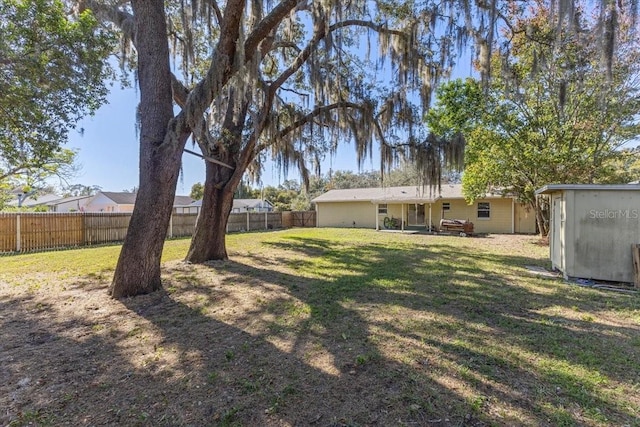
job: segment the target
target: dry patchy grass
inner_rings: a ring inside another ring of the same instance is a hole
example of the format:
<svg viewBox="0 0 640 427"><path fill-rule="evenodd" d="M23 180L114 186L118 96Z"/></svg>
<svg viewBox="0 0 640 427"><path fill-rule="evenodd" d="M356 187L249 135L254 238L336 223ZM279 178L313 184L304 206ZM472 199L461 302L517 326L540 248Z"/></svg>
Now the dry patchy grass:
<svg viewBox="0 0 640 427"><path fill-rule="evenodd" d="M367 425L474 426L496 425L571 426L639 425L640 401L638 368L640 349L640 302L638 296L581 288L526 274L523 265L547 265L547 249L530 236L467 238L390 234L364 230L309 229L229 236L230 261L191 266L177 261L189 242L170 241L165 252L164 291L116 302L105 294L117 255L117 246L1 258L0 276L0 425L128 425L363 426Z"/></svg>

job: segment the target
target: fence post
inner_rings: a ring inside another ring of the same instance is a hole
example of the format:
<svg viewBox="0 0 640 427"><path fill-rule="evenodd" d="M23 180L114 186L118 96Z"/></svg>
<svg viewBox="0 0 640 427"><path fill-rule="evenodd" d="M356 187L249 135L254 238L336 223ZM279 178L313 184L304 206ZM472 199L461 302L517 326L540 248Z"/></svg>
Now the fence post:
<svg viewBox="0 0 640 427"><path fill-rule="evenodd" d="M268 213L265 209L265 230L268 230Z"/></svg>
<svg viewBox="0 0 640 427"><path fill-rule="evenodd" d="M172 238L173 236L173 215L172 213L170 217L169 232L169 238Z"/></svg>
<svg viewBox="0 0 640 427"><path fill-rule="evenodd" d="M249 231L249 211L247 211L247 231Z"/></svg>
<svg viewBox="0 0 640 427"><path fill-rule="evenodd" d="M16 219L16 251L19 252L21 251L21 216L17 214Z"/></svg>

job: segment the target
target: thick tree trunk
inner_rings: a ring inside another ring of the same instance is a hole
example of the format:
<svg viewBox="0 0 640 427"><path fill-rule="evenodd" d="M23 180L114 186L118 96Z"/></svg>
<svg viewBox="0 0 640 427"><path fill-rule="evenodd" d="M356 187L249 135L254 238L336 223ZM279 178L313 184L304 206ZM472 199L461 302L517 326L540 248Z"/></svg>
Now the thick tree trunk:
<svg viewBox="0 0 640 427"><path fill-rule="evenodd" d="M207 162L206 175L202 204L195 231L188 253L185 260L194 263L200 263L211 260L224 260L228 259L226 248L226 227L232 207L234 193L239 181L231 176L233 171Z"/></svg>
<svg viewBox="0 0 640 427"><path fill-rule="evenodd" d="M203 197L201 209L188 253L185 260L194 263L200 263L211 260L228 260L226 249L226 227L233 202L234 193L249 162L251 150L250 146L243 146L242 133L248 110L249 103L246 99L238 110L236 107L232 90L223 125L223 139L218 142L218 146L210 150L207 145L201 144L201 149L210 156L231 167L226 167L207 161ZM218 147L225 147L224 152Z"/></svg>
<svg viewBox="0 0 640 427"><path fill-rule="evenodd" d="M140 125L140 173L139 190L131 220L109 292L115 298L132 296L151 292L161 287L160 272L160 260L172 209L184 141L176 135L167 139L168 125L173 116L171 80L164 8L162 0L134 1L132 3L135 19L136 48L138 53L138 80L141 99L139 107Z"/></svg>
<svg viewBox="0 0 640 427"><path fill-rule="evenodd" d="M211 260L225 260L229 258L226 249L226 227L231 209L233 204L233 191L226 187L220 188L215 188L212 186L205 186L205 191L202 205L195 231L186 259L187 262L200 263Z"/></svg>

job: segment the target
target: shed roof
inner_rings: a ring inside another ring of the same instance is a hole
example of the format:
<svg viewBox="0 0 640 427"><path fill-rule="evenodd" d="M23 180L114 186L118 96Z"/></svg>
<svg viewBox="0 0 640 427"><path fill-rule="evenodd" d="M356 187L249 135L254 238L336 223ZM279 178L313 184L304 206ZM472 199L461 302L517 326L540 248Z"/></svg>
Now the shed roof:
<svg viewBox="0 0 640 427"><path fill-rule="evenodd" d="M341 202L366 201L376 203L427 203L434 202L441 199L464 199L461 184L444 184L439 191L437 188L432 189L427 186L413 186L351 189L337 189L331 190L313 199L312 202L318 203L333 202ZM502 194L487 194L485 198L501 198Z"/></svg>
<svg viewBox="0 0 640 427"><path fill-rule="evenodd" d="M561 191L569 190L614 191L621 191L619 190L628 191L640 191L640 185L636 184L550 184L536 190L536 194L548 194Z"/></svg>

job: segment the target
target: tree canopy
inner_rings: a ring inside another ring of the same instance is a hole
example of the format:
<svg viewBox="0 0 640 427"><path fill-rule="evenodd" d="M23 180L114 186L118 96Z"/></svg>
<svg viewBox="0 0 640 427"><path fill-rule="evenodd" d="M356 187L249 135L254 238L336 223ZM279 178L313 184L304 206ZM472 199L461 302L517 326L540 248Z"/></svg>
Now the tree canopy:
<svg viewBox="0 0 640 427"><path fill-rule="evenodd" d="M610 76L602 68L597 22L591 18L583 15L573 23L578 29L551 25L551 11L539 3L527 18L514 19L512 47L509 53L497 52L493 55L492 64L495 74L489 86L484 88L477 80L455 81L441 87L438 92L438 103L428 116L430 127L436 132L443 134L454 131L464 132L467 142L463 187L465 195L469 200L480 198L490 191L500 191L515 194L537 212L540 232L547 234L547 223L544 210L534 192L545 184L609 182L614 180L612 168L606 166L622 154L618 148L640 133L637 114L640 108L640 50L632 34L623 32L616 43Z"/></svg>
<svg viewBox="0 0 640 427"><path fill-rule="evenodd" d="M5 0L0 5L0 91L0 110L2 117L0 124L0 182L9 179L24 181L33 181L33 177L45 173L59 175L69 171L75 152L63 149L68 133L84 115L94 112L105 100L110 70L104 60L113 48L113 38L101 30L98 22L90 12L85 11L72 19L61 0Z"/></svg>

